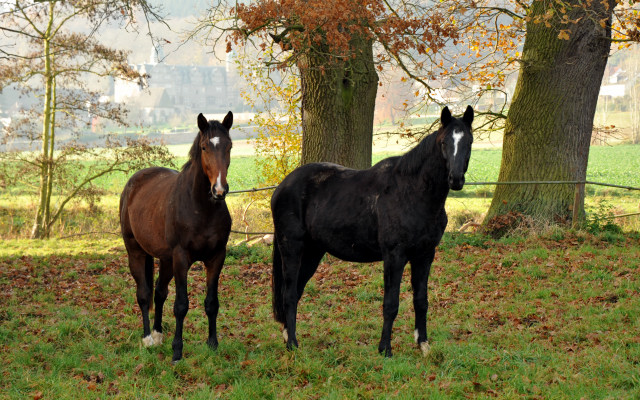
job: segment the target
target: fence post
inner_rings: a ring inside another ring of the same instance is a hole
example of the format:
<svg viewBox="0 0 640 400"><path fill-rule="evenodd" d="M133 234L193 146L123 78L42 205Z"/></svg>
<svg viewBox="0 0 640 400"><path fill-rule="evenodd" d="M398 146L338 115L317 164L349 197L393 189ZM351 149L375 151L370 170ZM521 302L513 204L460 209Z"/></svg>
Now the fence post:
<svg viewBox="0 0 640 400"><path fill-rule="evenodd" d="M585 191L585 182L580 182L575 185L575 193L572 214L572 228L577 228L579 221L583 215L583 211Z"/></svg>

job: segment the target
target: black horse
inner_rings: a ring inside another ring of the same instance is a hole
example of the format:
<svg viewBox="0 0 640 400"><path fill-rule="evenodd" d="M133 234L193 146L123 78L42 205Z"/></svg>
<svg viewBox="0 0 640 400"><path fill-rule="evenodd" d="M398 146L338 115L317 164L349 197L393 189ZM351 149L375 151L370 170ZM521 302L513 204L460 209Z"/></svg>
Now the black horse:
<svg viewBox="0 0 640 400"><path fill-rule="evenodd" d="M461 190L464 184L473 139L471 131L474 112L469 105L462 118L453 118L447 106L441 112L441 128L425 138L413 149L402 156L386 158L367 170L355 170L329 163L311 163L298 168L286 177L273 193L271 203L275 232L272 285L274 318L284 325L283 335L289 349L297 347L296 330L297 305L307 282L315 272L322 257L327 252L343 260L357 262L384 261L384 277L383 328L378 350L386 356L391 357L391 330L398 311L399 291L403 270L407 262L411 262L411 279L415 317L415 340L425 355L429 350L426 328L426 320L428 304L427 285L431 264L447 223L447 217L444 206L449 190Z"/></svg>
<svg viewBox="0 0 640 400"><path fill-rule="evenodd" d="M205 301L205 310L209 320L208 345L217 348L216 321L219 307L217 287L226 252L226 246L231 227L231 218L224 199L229 189L226 178L230 160L231 140L229 133L234 118L230 111L221 123L217 121L209 121L200 113L197 119L199 131L189 152L189 159L180 172L170 169L157 167L144 169L134 174L126 184L120 199L120 222L123 239L128 253L130 270L137 286L137 301L142 312L143 326L143 345L150 346L162 343L162 309L168 294L168 284L175 275L176 291L174 310L176 321L176 330L173 342L173 362L182 358L183 342L182 337L183 323L189 307L187 291L187 276L190 266L196 261L203 261L207 272L207 293ZM153 281L154 257L160 260L159 276L155 287L155 318L152 332L150 328L149 311L153 304Z"/></svg>

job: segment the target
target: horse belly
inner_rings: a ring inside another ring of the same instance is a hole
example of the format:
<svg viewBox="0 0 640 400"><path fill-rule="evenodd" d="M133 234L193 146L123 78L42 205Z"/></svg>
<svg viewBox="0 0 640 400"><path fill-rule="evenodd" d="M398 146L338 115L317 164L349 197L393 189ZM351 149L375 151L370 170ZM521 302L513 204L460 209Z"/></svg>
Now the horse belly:
<svg viewBox="0 0 640 400"><path fill-rule="evenodd" d="M369 247L357 245L354 242L350 247L346 246L336 247L327 251L331 255L345 261L352 262L373 262L382 260L382 255L379 249L373 249Z"/></svg>
<svg viewBox="0 0 640 400"><path fill-rule="evenodd" d="M154 257L159 258L167 258L172 256L172 249L165 239L165 232L164 216L160 216L145 209L142 214L138 214L138 221L132 224L131 229L134 237L136 241L145 252Z"/></svg>
<svg viewBox="0 0 640 400"><path fill-rule="evenodd" d="M158 168L156 169L142 170L147 174L141 174L138 178L134 175L128 184L134 187L128 191L124 204L122 226L125 242L132 240L148 254L157 258L166 258L171 256L172 250L165 239L165 218L168 188L172 182L171 176L175 176L173 171Z"/></svg>
<svg viewBox="0 0 640 400"><path fill-rule="evenodd" d="M370 262L382 260L382 256L379 244L377 240L377 231L367 229L363 226L336 224L333 226L325 226L322 233L315 235L312 232L312 237L316 236L314 241L322 243L322 247L330 254L342 260L353 262Z"/></svg>

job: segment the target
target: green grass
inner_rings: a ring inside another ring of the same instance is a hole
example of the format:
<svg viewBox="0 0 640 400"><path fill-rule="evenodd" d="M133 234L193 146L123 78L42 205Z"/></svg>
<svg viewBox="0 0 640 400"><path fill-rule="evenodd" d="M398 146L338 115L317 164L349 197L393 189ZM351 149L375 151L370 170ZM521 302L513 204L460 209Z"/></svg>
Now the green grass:
<svg viewBox="0 0 640 400"><path fill-rule="evenodd" d="M394 358L386 360L376 352L381 327L382 269L380 263L350 264L328 257L320 266L299 304L299 351L286 352L278 324L271 318L269 247L231 246L220 284L219 349L213 352L205 344L207 322L203 308L205 277L202 265L194 264L189 276L190 311L185 322L185 358L175 366L171 363L173 285L165 309L165 343L150 349L140 347L141 323L123 246L119 239L30 241L9 239L0 243L0 345L0 398L285 398L549 398L630 399L640 397L640 344L640 235L631 233L615 244L585 232L563 231L562 235L494 240L480 235L446 234L436 256L430 279L428 330L433 351L425 359L413 343L413 313L408 266L401 287L399 312L393 331Z"/></svg>
<svg viewBox="0 0 640 400"><path fill-rule="evenodd" d="M107 237L119 231L117 210L120 193L129 177L119 173L100 179L98 183L105 193L99 202L92 207L80 201L69 203L60 223L55 226L52 233L55 238L91 232L106 232ZM640 187L640 181L636 172L640 170L640 145L618 145L614 146L591 146L587 180ZM0 238L28 237L30 231L36 202L35 194L24 187L0 189ZM490 203L494 187L466 185L462 191L451 193L447 202L447 209L450 219L448 230L454 230L471 220L480 221ZM227 201L231 209L235 231L268 231L272 230L268 204L271 191L252 196L245 194L230 195ZM586 209L590 216L599 215L603 208L600 203L605 200L614 214L637 212L640 199L640 192L621 189L587 185ZM468 182L497 181L501 156L501 149L475 149L472 154L467 178ZM228 178L231 191L261 186L256 173L255 157L243 155L232 157ZM640 218L636 216L617 221L629 229L640 229ZM384 152L384 147L378 147L373 159L374 163L398 152ZM181 167L186 160L184 156L176 158L175 165ZM244 241L247 237L234 234L232 241ZM184 146L173 146L176 152L189 150ZM238 153L247 154L246 148Z"/></svg>

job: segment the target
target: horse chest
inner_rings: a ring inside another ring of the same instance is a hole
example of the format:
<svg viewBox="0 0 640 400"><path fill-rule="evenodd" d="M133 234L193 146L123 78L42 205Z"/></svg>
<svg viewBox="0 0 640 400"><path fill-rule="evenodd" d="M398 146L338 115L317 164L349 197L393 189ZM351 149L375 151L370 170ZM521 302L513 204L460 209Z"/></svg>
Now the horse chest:
<svg viewBox="0 0 640 400"><path fill-rule="evenodd" d="M382 247L393 247L398 245L409 246L416 246L420 247L430 243L439 242L447 224L447 218L444 207L434 209L430 209L419 207L382 207L378 209L378 223L379 235Z"/></svg>
<svg viewBox="0 0 640 400"><path fill-rule="evenodd" d="M169 243L172 247L179 246L197 254L205 258L216 249L225 245L228 238L228 233L231 227L231 218L225 203L216 207L184 209L173 213L174 218L168 218L167 229L167 238Z"/></svg>

